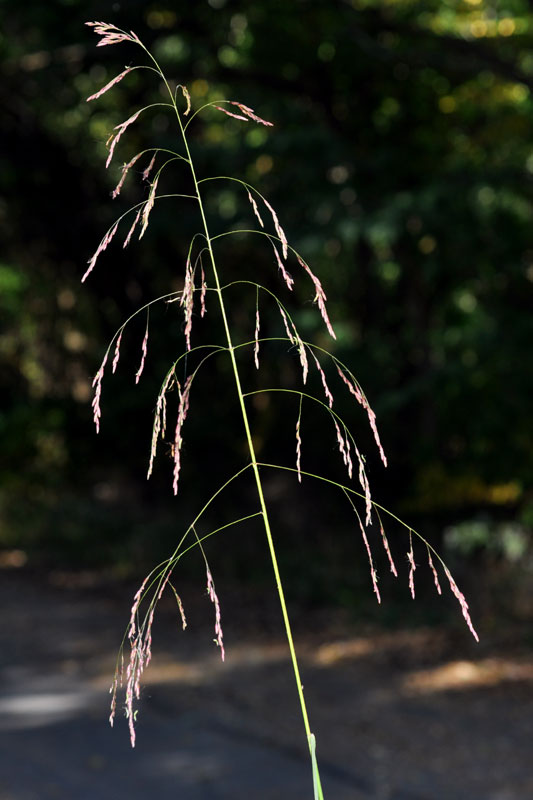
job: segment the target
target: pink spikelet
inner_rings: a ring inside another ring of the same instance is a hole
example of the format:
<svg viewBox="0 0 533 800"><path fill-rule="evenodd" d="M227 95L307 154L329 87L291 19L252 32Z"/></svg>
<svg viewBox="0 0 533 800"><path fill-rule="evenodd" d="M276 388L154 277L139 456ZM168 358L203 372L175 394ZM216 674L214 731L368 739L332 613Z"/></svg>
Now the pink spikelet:
<svg viewBox="0 0 533 800"><path fill-rule="evenodd" d="M106 162L106 169L111 162L115 148L125 130L137 119L141 112L141 110L139 110L122 123L121 123L113 128L118 132L110 136L107 143L109 150L108 156Z"/></svg>
<svg viewBox="0 0 533 800"><path fill-rule="evenodd" d="M151 451L147 479L149 479L153 470L153 466L157 452L157 445L159 437L164 438L166 426L166 393L169 388L174 376L173 370L170 370L165 378L157 399L152 436Z"/></svg>
<svg viewBox="0 0 533 800"><path fill-rule="evenodd" d="M134 597L130 613L130 619L128 629L128 637L131 643L136 639L137 631L136 622L138 611L149 576L148 574L145 578L143 582L137 591Z"/></svg>
<svg viewBox="0 0 533 800"><path fill-rule="evenodd" d="M365 495L366 513L366 517L365 524L368 526L372 521L371 517L372 505L370 487L364 464L364 460L357 447L355 448L359 466L359 481Z"/></svg>
<svg viewBox="0 0 533 800"><path fill-rule="evenodd" d="M97 46L103 46L115 44L125 41L128 41L136 44L140 44L140 41L136 34L132 31L128 34L111 24L103 22L85 22L86 25L94 28L94 32L98 35L102 37L100 42L98 42Z"/></svg>
<svg viewBox="0 0 533 800"><path fill-rule="evenodd" d="M412 538L412 534L410 531L410 549L407 555L408 561L410 566L409 577L409 587L413 600L415 597L414 574L416 569L416 565L414 560L414 556Z"/></svg>
<svg viewBox="0 0 533 800"><path fill-rule="evenodd" d="M114 374L118 365L119 360L120 356L120 349L123 330L121 330L116 342L113 361L112 364L112 373Z"/></svg>
<svg viewBox="0 0 533 800"><path fill-rule="evenodd" d="M100 97L120 81L132 70L128 66L125 70L110 81L104 87L94 94L87 98L87 103Z"/></svg>
<svg viewBox="0 0 533 800"><path fill-rule="evenodd" d="M345 446L345 463L347 467L348 473L349 478L351 479L353 474L353 464L351 456L350 447L350 441L348 436L346 433Z"/></svg>
<svg viewBox="0 0 533 800"><path fill-rule="evenodd" d="M349 390L360 404L366 410L370 425L373 432L374 438L380 454L381 459L384 465L387 466L387 460L380 439L376 423L376 416L374 412L371 408L366 398L362 393L358 385L350 380L337 363L337 371L342 380L347 386Z"/></svg>
<svg viewBox="0 0 533 800"><path fill-rule="evenodd" d="M141 214L142 208L139 208L136 215L133 223L131 227L123 244L123 248L126 248L128 246Z"/></svg>
<svg viewBox="0 0 533 800"><path fill-rule="evenodd" d="M152 170L156 159L157 154L157 150L153 156L149 164L145 169L142 174L142 179L146 181L146 179L147 181Z"/></svg>
<svg viewBox="0 0 533 800"><path fill-rule="evenodd" d="M297 420L296 427L296 466L297 470L298 480L301 483L302 478L301 473L301 444L302 446L301 437L300 427L301 417L301 405L300 407L300 412Z"/></svg>
<svg viewBox="0 0 533 800"><path fill-rule="evenodd" d="M362 536L366 549L370 567L372 583L373 583L373 589L377 599L378 603L381 603L381 598L379 590L377 583L377 574L373 562L372 554L366 533L359 514L357 514L358 519L361 532Z"/></svg>
<svg viewBox="0 0 533 800"><path fill-rule="evenodd" d="M185 329L186 347L188 351L191 349L191 342L190 340L192 328L192 321L194 301L194 274L190 260L188 257L186 265L184 288L180 300L180 305L184 308L185 322Z"/></svg>
<svg viewBox="0 0 533 800"><path fill-rule="evenodd" d="M318 371L320 375L326 397L328 401L329 407L331 408L333 404L333 397L329 389L324 372L316 356L312 350L311 352L314 360Z"/></svg>
<svg viewBox="0 0 533 800"><path fill-rule="evenodd" d="M155 201L155 195L159 176L157 176L151 185L149 195L147 200L143 208L142 213L142 225L141 230L139 236L139 240L142 238L145 232L148 225L148 221L150 213L154 205Z"/></svg>
<svg viewBox="0 0 533 800"><path fill-rule="evenodd" d="M296 344L298 348L298 352L302 369L302 379L304 386L307 380L308 374L308 360L305 346L299 335L296 332Z"/></svg>
<svg viewBox="0 0 533 800"><path fill-rule="evenodd" d="M118 222L116 222L108 231L100 243L96 251L92 257L88 262L89 266L80 281L84 282L95 266L98 256L107 248L118 228Z"/></svg>
<svg viewBox="0 0 533 800"><path fill-rule="evenodd" d="M256 309L256 316L254 338L255 342L254 347L254 361L256 369L259 369L259 342L260 324L260 320L259 307L257 304Z"/></svg>
<svg viewBox="0 0 533 800"><path fill-rule="evenodd" d="M447 567L443 567L449 582L452 592L458 601L460 605L463 615L469 629L476 641L479 642L479 637L472 623L469 611L469 607L465 597L458 587Z"/></svg>
<svg viewBox="0 0 533 800"><path fill-rule="evenodd" d="M118 676L116 673L113 682L110 688L110 692L112 696L110 707L110 711L109 722L110 726L113 727L115 715L116 715L116 697L118 685Z"/></svg>
<svg viewBox="0 0 533 800"><path fill-rule="evenodd" d="M207 571L207 591L211 601L215 607L215 631L216 637L215 642L220 649L222 662L225 660L225 652L223 642L223 633L221 625L221 616L219 600L215 590L215 587L212 576L208 567L206 567Z"/></svg>
<svg viewBox="0 0 533 800"><path fill-rule="evenodd" d="M338 423L334 416L332 417L336 431L337 441L340 453L343 459L344 465L348 466L347 442L342 434Z"/></svg>
<svg viewBox="0 0 533 800"><path fill-rule="evenodd" d="M383 545L389 561L390 570L395 577L398 577L397 569L391 554L389 543L387 538L382 524L380 519L380 529L382 537Z"/></svg>
<svg viewBox="0 0 533 800"><path fill-rule="evenodd" d="M236 119L248 122L249 121L247 117L242 115L236 114L228 110L223 107L218 105L214 105L214 109L215 108L220 111L227 115Z"/></svg>
<svg viewBox="0 0 533 800"><path fill-rule="evenodd" d="M123 165L122 170L122 174L119 182L116 187L111 194L112 198L115 199L119 195L127 174L130 169L142 155L142 153L139 153L131 159L129 163Z"/></svg>
<svg viewBox="0 0 533 800"><path fill-rule="evenodd" d="M273 248L279 268L282 274L282 276L288 288L288 289L292 291L294 283L294 280L286 270L284 265L281 259L277 249L273 243L272 244Z"/></svg>
<svg viewBox="0 0 533 800"><path fill-rule="evenodd" d="M193 375L191 375L186 380L182 391L178 381L178 388L180 396L177 421L174 440L174 459L173 482L173 487L174 495L177 495L180 470L181 464L180 459L180 455L182 443L182 428L186 418L189 406L189 394Z"/></svg>
<svg viewBox="0 0 533 800"><path fill-rule="evenodd" d="M201 308L200 313L201 318L205 317L206 311L206 306L205 301L207 290L207 285L204 270L202 265L201 270L201 282L200 305Z"/></svg>
<svg viewBox="0 0 533 800"><path fill-rule="evenodd" d="M147 351L148 336L149 332L148 323L148 319L145 333L142 344L142 352L141 361L139 367L135 376L135 383L138 384L144 368Z"/></svg>
<svg viewBox="0 0 533 800"><path fill-rule="evenodd" d="M185 630L187 627L187 622L185 614L183 605L181 599L172 583L169 584L174 593L178 606L180 614L182 626L182 630Z"/></svg>
<svg viewBox="0 0 533 800"><path fill-rule="evenodd" d="M264 228L264 224L259 212L258 209L257 205L253 197L250 192L251 191L247 191L248 197L249 200L251 204L255 215L259 221L260 224L262 228Z"/></svg>
<svg viewBox="0 0 533 800"><path fill-rule="evenodd" d="M297 345L297 340L295 337L294 333L292 333L290 329L288 320L285 312L281 305L278 304L279 310L283 320L287 336L292 345Z"/></svg>
<svg viewBox="0 0 533 800"><path fill-rule="evenodd" d="M439 595L441 595L442 591L439 580L437 572L433 562L429 548L427 548L428 560L429 565L432 572L435 584L436 589Z"/></svg>
<svg viewBox="0 0 533 800"><path fill-rule="evenodd" d="M101 388L104 371L108 356L108 351L106 353L100 367L93 380L92 385L94 389L94 396L92 402L93 414L93 418L96 428L96 432L99 434L101 413L100 403L101 399Z"/></svg>
<svg viewBox="0 0 533 800"><path fill-rule="evenodd" d="M320 281L310 268L298 254L297 259L299 263L309 275L314 285L315 291L315 302L318 303L320 313L329 333L333 339L336 339L336 335L331 324L326 307L327 298Z"/></svg>
<svg viewBox="0 0 533 800"><path fill-rule="evenodd" d="M228 101L233 105L237 106L242 113L247 117L258 123L271 127L273 126L273 123L267 121L256 115L254 111L249 107L241 103L234 101Z"/></svg>
<svg viewBox="0 0 533 800"><path fill-rule="evenodd" d="M275 228L282 245L282 250L283 256L286 260L288 253L288 243L286 235L283 229L280 224L276 213L270 203L263 197L263 201L271 213Z"/></svg>

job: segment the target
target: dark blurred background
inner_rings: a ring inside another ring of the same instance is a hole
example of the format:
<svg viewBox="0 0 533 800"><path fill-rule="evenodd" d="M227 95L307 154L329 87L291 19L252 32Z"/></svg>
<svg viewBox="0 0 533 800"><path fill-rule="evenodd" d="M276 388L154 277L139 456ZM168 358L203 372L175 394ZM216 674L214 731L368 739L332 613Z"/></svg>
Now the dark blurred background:
<svg viewBox="0 0 533 800"><path fill-rule="evenodd" d="M145 482L155 398L167 367L184 350L183 323L177 304L153 306L146 372L134 386L146 320L142 313L125 330L120 366L103 384L101 432L96 437L91 414L91 382L113 333L136 308L161 294L182 288L188 243L200 224L195 208L181 199L157 203L146 237L126 250L113 241L84 285L79 282L87 262L113 219L147 194L138 171L132 172L119 199L110 200L123 163L145 146L180 147L170 114L149 111L125 133L107 172L105 142L111 130L140 106L161 98L154 74L138 70L90 105L84 100L143 54L130 44L101 48L85 20L104 20L134 31L153 50L170 79L188 85L195 106L219 98L239 99L276 124L272 129L241 123L209 110L191 126L191 143L199 175L234 175L257 185L275 207L290 240L316 270L326 290L338 341L330 343L313 303L312 285L293 264L297 288L291 298L278 279L271 249L255 237L229 237L217 250L223 280L256 279L282 296L306 338L331 349L359 379L375 411L390 467L382 468L365 415L336 378L337 410L348 420L366 460L374 498L429 538L445 555L480 618L525 621L533 614L531 532L533 521L531 404L533 156L532 138L533 14L526 0L390 2L383 0L111 2L2 0L0 114L0 356L1 404L0 557L4 566L93 571L118 578L135 578L167 554L212 491L245 463L242 426L227 362L213 358L194 386L186 427L180 495L173 499L170 450L162 447L151 483ZM264 471L290 598L301 605L338 604L386 623L459 615L454 601L414 606L407 593L406 531L384 519L402 573L396 589L377 537L373 542L385 608L374 610L366 556L352 511L335 489ZM270 585L268 553L259 526L250 523L213 538L208 549L212 570L224 580ZM297 399L262 395L251 407L259 459L294 466ZM304 403L302 468L343 478L333 427L327 416ZM240 354L246 388L301 385L298 359L281 344L264 345L258 374L249 352ZM205 189L212 229L256 227L245 194L232 184L222 182ZM249 475L222 496L198 528L203 533L257 508ZM228 294L237 342L253 338L255 291L235 286ZM220 341L222 332L213 301L204 320L194 319L193 344ZM163 192L191 190L186 169L177 165L159 184ZM262 303L262 336L284 335L277 313ZM421 568L416 578L430 590L431 575ZM190 569L201 575L202 559L192 559ZM320 380L314 378L310 388L321 396Z"/></svg>

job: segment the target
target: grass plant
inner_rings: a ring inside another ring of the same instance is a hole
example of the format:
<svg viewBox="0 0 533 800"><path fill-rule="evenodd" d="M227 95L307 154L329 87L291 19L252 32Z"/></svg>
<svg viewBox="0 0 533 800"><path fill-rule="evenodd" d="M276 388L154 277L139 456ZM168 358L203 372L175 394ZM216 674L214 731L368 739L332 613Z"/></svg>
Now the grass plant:
<svg viewBox="0 0 533 800"><path fill-rule="evenodd" d="M347 390L365 411L382 463L387 464L372 407L354 375L334 354L302 338L286 304L279 297L260 283L242 279L225 285L217 258L217 243L225 237L243 234L260 235L259 245L271 250L273 263L287 292L292 292L295 280L289 270L296 268L300 278L310 283L318 311L331 338L336 338L328 313L323 285L304 258L290 244L275 209L257 188L235 176L200 176L190 152L188 134L191 121L201 114L224 114L245 123L269 127L273 125L243 103L231 100L210 101L194 109L186 85L170 83L156 60L136 34L102 22L88 22L99 38L97 47L126 43L141 49L146 63L129 66L87 99L94 102L135 70L147 70L164 88L166 99L136 110L128 119L116 126L109 139L106 167L110 166L122 135L151 108L165 109L173 117L176 128L176 150L153 147L140 152L121 167L113 198L118 196L134 164L143 165L142 180L148 185L146 198L121 214L106 232L89 263L81 281L87 280L101 255L121 233L124 247L145 235L155 207L162 197L182 198L196 205L200 229L191 236L184 271L183 289L150 301L122 324L108 346L94 380L93 414L97 432L100 428L102 383L109 363L113 374L118 369L123 334L133 317L146 313L146 326L135 382L140 381L148 353L150 309L156 303L178 302L182 310L184 347L163 377L156 401L147 477L151 475L160 444L166 436L169 414L166 401L170 392L178 400L172 440L172 490L176 496L179 490L184 429L190 406L192 389L199 371L208 368L214 355L228 357L248 453L246 463L209 498L177 542L174 552L148 574L135 595L112 686L111 725L115 717L118 689L125 686L125 706L132 747L136 737L136 708L142 676L152 657L152 625L157 604L165 590L174 594L183 629L187 624L185 611L175 584L176 567L192 548L200 548L205 563L207 592L215 610L215 641L223 661L225 654L220 603L204 548L206 539L253 518L261 518L268 546L309 750L314 798L323 799L314 735L311 729L264 489L263 474L272 469L292 472L299 482L305 476L327 483L345 495L354 512L368 558L372 587L379 603L381 599L372 551L377 536L370 533L378 528L377 539L386 552L391 573L398 575L382 522L385 513L404 526L407 534L408 586L415 597L415 538L425 551L438 593L442 592L435 561L459 603L470 631L476 637L465 598L440 556L425 539L373 500L363 458L347 422L333 409L335 392ZM294 466L264 463L257 459L247 400L260 392L294 394L297 406ZM273 341L286 343L300 363L302 387L306 387L310 371L316 371L324 392L321 398L311 391L277 386L259 389L245 387L237 356L248 353L259 371L261 350ZM307 403L319 404L332 424L338 449L348 475L346 484L302 469L301 418ZM230 230L212 236L203 196L204 185L215 180L237 184L257 223L257 228ZM256 486L257 510L201 535L196 530L205 513L231 483L250 477ZM235 341L229 288L251 284L255 290L255 327L247 341ZM158 195L159 176L176 162L187 166L194 190L191 194ZM225 340L211 345L193 346L193 326L200 324L208 309L220 314ZM284 337L261 337L261 306L267 301L279 312L285 333Z"/></svg>

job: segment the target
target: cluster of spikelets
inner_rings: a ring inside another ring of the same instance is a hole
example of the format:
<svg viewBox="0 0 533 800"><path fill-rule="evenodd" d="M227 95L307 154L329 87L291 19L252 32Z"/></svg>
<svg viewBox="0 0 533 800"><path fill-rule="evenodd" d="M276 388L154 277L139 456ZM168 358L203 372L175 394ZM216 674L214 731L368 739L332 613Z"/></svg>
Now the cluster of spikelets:
<svg viewBox="0 0 533 800"><path fill-rule="evenodd" d="M276 296L269 293L278 307L288 340L300 359L303 385L307 382L310 363L317 372L323 387L325 401L300 391L300 405L296 428L296 473L300 482L303 474L301 466L302 446L300 425L303 397L321 404L330 415L334 427L338 449L350 479L353 475L355 459L361 492L337 484L344 492L356 515L369 561L372 582L377 601L381 602L377 576L367 532L375 514L378 520L381 538L393 576L398 573L376 505L372 500L364 459L345 423L333 409L334 397L318 355L330 362L339 378L366 413L383 465L388 463L378 433L375 414L355 377L334 355L303 340L286 308ZM180 556L176 552L161 570L149 574L135 596L126 638L132 652L124 674L123 654L112 687L111 724L115 716L117 687L126 685L126 713L129 720L131 743L135 744L134 699L139 697L141 675L151 659L152 625L156 605L167 586L174 592L184 628L186 620L181 600L170 580L173 569ZM330 336L336 337L326 309L326 295L319 279L304 260L289 244L284 230L273 207L254 187L238 179L232 179L242 186L264 234L272 246L276 265L287 290L293 291L294 279L286 267L289 257L293 258L312 282L317 306ZM142 173L142 180L149 182L147 198L121 216L108 230L88 263L83 282L95 267L98 258L116 235L122 222L131 212L134 217L122 243L126 248L137 230L139 240L143 237L156 201L159 176L165 165L179 158L193 166L189 158L174 152L151 179L158 156L171 151L151 148L137 154L121 167L120 179L111 195L118 198L129 171L145 155L149 161ZM173 467L173 493L178 493L184 425L189 408L191 388L199 367L181 383L176 374L178 359L167 372L157 397L147 478L151 476L159 442L165 438L167 425L167 392L177 390L179 401L172 445ZM157 106L166 105L177 113L184 142L186 127L179 116L188 117L191 110L191 100L187 87L179 85L173 93L154 59L136 35L102 22L89 22L100 39L98 46L129 42L141 47L157 67L128 67L90 97L89 101L98 99L134 70L144 68L156 71L165 82L173 102L152 104ZM199 299L200 318L205 316L208 287L202 261L202 252L193 255L194 236L186 262L183 291L165 296L166 302L178 301L184 313L185 353L190 352L195 300ZM100 426L102 379L113 345L112 374L117 368L125 323L115 335L94 378L93 414L97 432ZM246 105L235 101L217 101L203 105L188 120L208 106L236 119L271 126ZM215 608L215 641L225 659L219 602L211 573L206 560L207 592ZM128 127L136 121L148 107L139 110L117 126L108 141L107 168L111 164L117 144ZM433 550L439 559L452 592L458 601L469 629L477 640L466 600L446 566ZM411 596L415 596L414 574L417 567L413 547L413 532L409 527L408 580ZM260 326L259 302L257 302L253 343L254 364L259 370ZM147 355L149 326L148 303L146 331L142 343L140 365L134 377L137 384L141 376ZM421 536L437 591L442 592L430 545ZM358 493L365 500L364 522L352 499ZM266 233L263 215L267 211L276 234ZM178 113L176 97L179 88L187 107ZM142 602L149 607L141 621L140 610ZM192 530L201 546L193 524L185 535ZM199 195L175 195L199 199ZM258 296L261 286L256 283Z"/></svg>

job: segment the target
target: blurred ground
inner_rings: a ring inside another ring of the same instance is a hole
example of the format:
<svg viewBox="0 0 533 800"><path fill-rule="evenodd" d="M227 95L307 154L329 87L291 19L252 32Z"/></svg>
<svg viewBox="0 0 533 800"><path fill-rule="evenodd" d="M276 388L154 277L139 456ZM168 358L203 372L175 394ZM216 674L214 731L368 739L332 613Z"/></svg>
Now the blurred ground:
<svg viewBox="0 0 533 800"><path fill-rule="evenodd" d="M190 626L182 633L173 606L163 601L154 634L154 660L146 675L137 726L137 748L131 751L125 721L119 718L113 730L107 725L109 690L117 646L125 628L134 587L103 584L93 576L37 576L24 570L3 570L0 591L3 618L0 630L0 800L46 800L61 799L135 800L149 796L187 800L312 798L311 782L296 694L275 606L219 586L227 656L223 665L213 639L213 608L199 585L182 591ZM483 633L480 646L451 631L423 629L390 633L350 628L337 614L295 614L295 628L312 728L316 734L325 795L328 800L464 800L522 800L533 796L531 745L533 730L533 652L516 644L517 636L493 638Z"/></svg>

